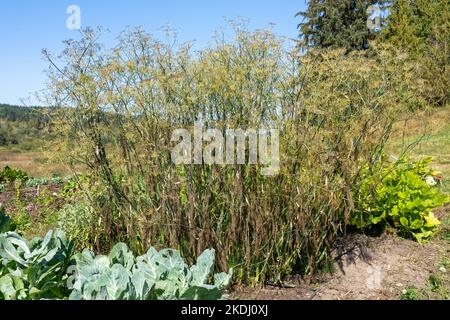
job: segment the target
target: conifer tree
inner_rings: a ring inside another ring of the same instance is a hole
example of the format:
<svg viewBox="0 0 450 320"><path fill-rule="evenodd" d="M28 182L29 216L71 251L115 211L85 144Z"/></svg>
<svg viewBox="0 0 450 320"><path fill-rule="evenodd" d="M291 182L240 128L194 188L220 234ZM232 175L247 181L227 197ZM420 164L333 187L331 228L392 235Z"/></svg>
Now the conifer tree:
<svg viewBox="0 0 450 320"><path fill-rule="evenodd" d="M431 105L446 105L450 98L450 94L448 89L450 86L450 74L449 70L450 60L449 46L450 40L450 6L448 0L393 0L389 8L390 14L388 18L387 26L382 32L381 41L390 43L396 47L401 48L410 55L411 59L417 61L423 83L421 90L424 97Z"/></svg>
<svg viewBox="0 0 450 320"><path fill-rule="evenodd" d="M346 48L347 50L362 49L367 48L369 40L375 37L376 33L368 29L367 22L369 17L368 10L371 5L378 5L382 8L386 1L366 0L309 0L307 11L296 13L303 19L298 26L298 28L305 47L332 48Z"/></svg>

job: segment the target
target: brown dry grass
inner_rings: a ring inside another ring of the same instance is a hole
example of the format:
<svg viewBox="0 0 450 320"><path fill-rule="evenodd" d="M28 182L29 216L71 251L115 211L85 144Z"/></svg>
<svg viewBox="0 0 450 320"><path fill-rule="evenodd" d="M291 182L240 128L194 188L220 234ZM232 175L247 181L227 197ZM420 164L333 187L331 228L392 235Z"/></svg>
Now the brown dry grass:
<svg viewBox="0 0 450 320"><path fill-rule="evenodd" d="M434 108L417 112L415 116L411 117L407 115L408 120L398 121L396 124L397 134L395 138L400 139L404 132L406 137L421 135L431 135L440 133L443 129L449 125L450 121L450 105L445 107L439 108Z"/></svg>
<svg viewBox="0 0 450 320"><path fill-rule="evenodd" d="M8 150L4 149L0 149L0 170L7 165L14 168L18 168L25 171L29 176L38 177L49 177L55 174L63 175L68 174L68 169L61 165L50 162L47 158L43 152L21 152Z"/></svg>
<svg viewBox="0 0 450 320"><path fill-rule="evenodd" d="M401 120L396 124L397 134L392 141L388 148L388 152L397 155L401 154L401 151L410 146L414 146L410 153L414 159L418 159L426 157L433 157L432 166L443 174L444 178L442 191L450 193L450 106L446 106L438 109L433 109L433 112L424 111L419 113L413 118L406 122Z"/></svg>

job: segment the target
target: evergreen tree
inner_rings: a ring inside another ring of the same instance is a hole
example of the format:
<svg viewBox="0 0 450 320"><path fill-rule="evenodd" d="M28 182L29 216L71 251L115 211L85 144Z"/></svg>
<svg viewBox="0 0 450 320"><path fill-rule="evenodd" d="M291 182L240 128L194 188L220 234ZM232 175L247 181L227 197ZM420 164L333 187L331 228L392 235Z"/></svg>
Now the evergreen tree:
<svg viewBox="0 0 450 320"><path fill-rule="evenodd" d="M421 70L421 77L423 84L421 90L424 97L430 104L439 105L446 105L449 100L450 73L449 71L450 55L448 45L450 42L450 6L448 0L393 0L389 9L390 13L388 20L387 27L383 30L381 40L403 49L408 52L411 58L416 61Z"/></svg>
<svg viewBox="0 0 450 320"><path fill-rule="evenodd" d="M439 42L448 42L449 26L449 4L448 0L393 0L389 8L390 14L388 20L387 28L383 32L383 40L404 48L414 55L419 55L425 53L430 46Z"/></svg>
<svg viewBox="0 0 450 320"><path fill-rule="evenodd" d="M369 40L375 37L375 32L370 30L367 25L368 17L368 10L371 5L376 5L383 6L386 0L379 1L375 0L309 0L307 11L297 13L297 16L302 17L302 21L298 26L299 31L305 47L332 48L346 48L347 50L362 49L367 48Z"/></svg>

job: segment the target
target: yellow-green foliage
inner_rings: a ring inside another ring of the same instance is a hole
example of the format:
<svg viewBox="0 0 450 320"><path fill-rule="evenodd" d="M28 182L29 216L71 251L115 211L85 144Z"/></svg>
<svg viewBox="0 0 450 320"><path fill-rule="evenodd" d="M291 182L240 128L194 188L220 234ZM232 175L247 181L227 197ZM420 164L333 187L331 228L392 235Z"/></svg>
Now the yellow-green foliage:
<svg viewBox="0 0 450 320"><path fill-rule="evenodd" d="M85 190L91 206L98 216L94 219L98 242L107 247L118 241L126 241L138 252L152 245L162 245L178 248L185 256L193 258L207 247L215 247L220 268L235 267L236 280L253 283L271 280L278 281L291 272L312 273L331 262L328 253L335 236L343 230L354 209L352 190L360 181L361 171L368 162L376 162L390 133L396 114L416 101L410 88L415 76L401 53L375 49L368 52L355 52L349 55L340 50L302 55L295 50L287 51L282 41L269 31L249 32L237 25L234 40L229 43L217 38L210 48L194 54L189 44L163 43L140 30L132 30L123 34L117 47L108 53L101 50L94 44L95 34L87 31L82 41L69 43L62 61L51 61L63 65L50 71L50 88L63 112L55 126L66 139L58 148L61 159L74 165L85 163L93 181ZM170 160L171 132L177 128L191 128L200 116L208 128L278 128L280 132L280 173L275 176L261 176L258 165L195 165L175 166Z"/></svg>
<svg viewBox="0 0 450 320"><path fill-rule="evenodd" d="M449 197L441 193L436 186L439 182L434 172L429 168L430 158L415 162L411 162L406 159L402 159L391 164L363 170L366 177L363 184L355 191L356 197L356 214L352 217L351 224L365 230L376 228L382 229L388 225L399 230L400 235L416 239L419 242L425 242L430 239L440 223L431 210L449 202Z"/></svg>

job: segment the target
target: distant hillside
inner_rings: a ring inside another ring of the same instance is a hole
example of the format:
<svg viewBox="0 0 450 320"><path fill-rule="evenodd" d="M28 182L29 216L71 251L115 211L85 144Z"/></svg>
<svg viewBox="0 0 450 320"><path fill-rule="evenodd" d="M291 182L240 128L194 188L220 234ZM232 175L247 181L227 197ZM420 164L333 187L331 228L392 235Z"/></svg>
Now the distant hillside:
<svg viewBox="0 0 450 320"><path fill-rule="evenodd" d="M17 121L36 122L36 124L43 123L41 124L48 123L48 117L44 114L47 108L41 107L25 107L13 105L4 104L0 104L0 119L2 119L14 122Z"/></svg>
<svg viewBox="0 0 450 320"><path fill-rule="evenodd" d="M5 104L0 104L0 146L22 145L26 149L34 149L36 140L45 139L48 135L47 130L50 119L47 114L48 109L41 107L24 107Z"/></svg>

